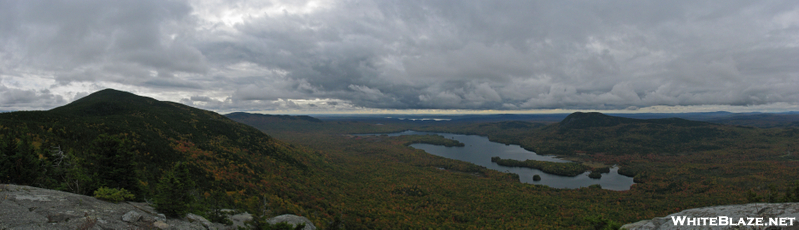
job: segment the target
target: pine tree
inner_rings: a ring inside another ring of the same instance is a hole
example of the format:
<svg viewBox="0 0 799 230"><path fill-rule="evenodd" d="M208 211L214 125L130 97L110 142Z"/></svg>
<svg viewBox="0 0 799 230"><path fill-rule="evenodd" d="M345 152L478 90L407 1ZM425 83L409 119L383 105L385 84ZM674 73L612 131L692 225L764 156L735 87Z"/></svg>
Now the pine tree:
<svg viewBox="0 0 799 230"><path fill-rule="evenodd" d="M92 191L100 187L119 188L123 188L136 194L139 190L136 183L135 164L134 154L128 141L115 135L110 135L102 134L93 140L88 149L88 157L85 158L86 161L84 166L95 182L89 190Z"/></svg>
<svg viewBox="0 0 799 230"><path fill-rule="evenodd" d="M751 190L749 190L746 195L747 199L747 202L751 203L760 202L762 201L762 197L758 196L756 193Z"/></svg>
<svg viewBox="0 0 799 230"><path fill-rule="evenodd" d="M12 152L13 154L10 159L11 163L10 172L11 182L17 184L32 185L42 176L41 165L40 161L37 156L29 138L23 136L19 142L11 142L12 145L16 144L15 152Z"/></svg>
<svg viewBox="0 0 799 230"><path fill-rule="evenodd" d="M67 160L64 164L64 174L62 178L62 188L73 193L82 194L88 194L94 190L90 188L94 181L90 174L88 173L88 169L84 166L89 164L85 159L78 156L73 150L69 150L66 154Z"/></svg>
<svg viewBox="0 0 799 230"><path fill-rule="evenodd" d="M157 193L154 198L154 202L158 211L163 213L168 216L175 217L179 217L189 212L190 207L194 200L190 193L192 189L194 189L195 184L190 175L189 170L187 165L179 162L173 166L171 170L165 172L157 184Z"/></svg>
<svg viewBox="0 0 799 230"><path fill-rule="evenodd" d="M16 140L7 132L2 139L0 143L0 183L7 183L11 180L11 176L10 176L12 164L11 160L11 156L15 155L17 145L16 144Z"/></svg>
<svg viewBox="0 0 799 230"><path fill-rule="evenodd" d="M794 183L794 189L793 187L794 192L794 196L792 200L792 202L799 202L799 181Z"/></svg>

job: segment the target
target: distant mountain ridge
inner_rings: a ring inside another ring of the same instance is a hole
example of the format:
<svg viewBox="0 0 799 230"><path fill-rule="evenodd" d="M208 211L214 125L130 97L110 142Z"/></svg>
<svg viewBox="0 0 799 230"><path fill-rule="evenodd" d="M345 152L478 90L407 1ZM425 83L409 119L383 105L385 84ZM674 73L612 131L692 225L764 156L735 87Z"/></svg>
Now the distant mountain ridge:
<svg viewBox="0 0 799 230"><path fill-rule="evenodd" d="M281 130L304 131L314 130L319 131L320 128L327 127L323 124L336 123L335 121L325 121L312 117L304 115L278 115L260 114L240 112L234 112L236 113L225 114L226 117L234 121L249 125L265 132L271 132L271 130Z"/></svg>
<svg viewBox="0 0 799 230"><path fill-rule="evenodd" d="M758 112L736 113L721 111L715 112L662 113L601 113L608 116L643 120L664 119L672 119L676 118L691 121L697 121L731 125L737 125L761 127L769 127L792 126L799 127L799 112L760 113ZM487 122L518 121L551 122L559 122L573 114L560 113L555 114L442 114L428 115L404 114L378 114L336 115L324 114L312 116L324 121L356 121L373 122L377 123L382 122L391 122L402 121L410 123L417 122L425 118L434 118L443 119L450 123ZM431 120L426 122L435 122Z"/></svg>
<svg viewBox="0 0 799 230"><path fill-rule="evenodd" d="M321 123L322 121L316 118L310 116L304 115L280 115L258 114L242 112L235 112L229 114L223 115L229 118L236 120L257 119L268 119L286 121L301 121L314 122Z"/></svg>
<svg viewBox="0 0 799 230"><path fill-rule="evenodd" d="M627 118L624 117L611 116L596 112L582 113L584 112L574 112L559 122L559 127L564 128L575 128L580 129L584 128L605 127L610 127L625 124L648 124L646 123L655 124L668 125L689 126L696 126L707 125L708 123L704 122L687 120L680 118L641 119Z"/></svg>

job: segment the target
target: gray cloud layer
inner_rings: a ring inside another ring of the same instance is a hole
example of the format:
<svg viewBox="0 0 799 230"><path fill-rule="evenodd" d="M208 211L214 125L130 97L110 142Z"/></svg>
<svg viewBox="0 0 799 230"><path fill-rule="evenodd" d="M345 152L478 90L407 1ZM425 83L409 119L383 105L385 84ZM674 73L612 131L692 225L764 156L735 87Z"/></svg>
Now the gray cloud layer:
<svg viewBox="0 0 799 230"><path fill-rule="evenodd" d="M100 88L113 87L219 111L288 109L333 111L356 108L415 109L619 109L655 106L726 105L743 106L776 104L795 106L799 105L799 16L799 3L792 1L370 1L155 1L0 1L0 109L50 108Z"/></svg>

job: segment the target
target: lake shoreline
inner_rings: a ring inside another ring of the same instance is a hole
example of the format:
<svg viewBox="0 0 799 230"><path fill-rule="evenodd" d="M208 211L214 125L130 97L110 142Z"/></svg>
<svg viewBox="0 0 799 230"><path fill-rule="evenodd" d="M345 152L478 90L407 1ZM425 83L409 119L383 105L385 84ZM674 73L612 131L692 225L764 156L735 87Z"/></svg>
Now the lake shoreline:
<svg viewBox="0 0 799 230"><path fill-rule="evenodd" d="M598 184L605 189L619 191L629 190L631 185L634 184L632 177L625 176L618 173L619 166L610 167L610 172L601 173L601 178L590 178L591 169L571 177L552 174L536 169L502 166L490 161L491 157L498 156L504 159L523 161L530 159L534 160L565 163L579 163L590 168L605 168L609 166L600 162L587 161L578 157L561 158L555 155L541 155L525 149L518 145L490 141L488 137L472 134L460 134L436 132L422 132L410 130L400 132L388 133L350 134L354 136L385 136L420 135L436 134L448 139L457 140L465 145L461 147L447 147L439 145L418 143L407 145L414 148L423 150L429 154L468 162L494 170L519 175L519 180L523 183L545 185L553 188L574 189ZM534 175L538 175L542 180L533 180Z"/></svg>

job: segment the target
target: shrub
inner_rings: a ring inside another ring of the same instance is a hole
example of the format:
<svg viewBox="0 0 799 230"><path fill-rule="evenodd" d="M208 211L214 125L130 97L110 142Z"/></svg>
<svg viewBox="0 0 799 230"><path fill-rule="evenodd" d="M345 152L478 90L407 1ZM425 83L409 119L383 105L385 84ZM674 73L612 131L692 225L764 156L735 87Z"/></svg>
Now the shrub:
<svg viewBox="0 0 799 230"><path fill-rule="evenodd" d="M113 188L101 187L94 192L94 197L104 200L111 201L115 203L126 200L131 200L135 198L135 196L123 188Z"/></svg>
<svg viewBox="0 0 799 230"><path fill-rule="evenodd" d="M305 223L302 223L295 225L284 222L283 222L272 224L266 221L266 217L262 217L264 218L256 218L253 220L253 224L255 228L255 229L262 230L301 230L306 226Z"/></svg>
<svg viewBox="0 0 799 230"><path fill-rule="evenodd" d="M622 225L612 220L605 218L601 216L589 216L584 218L584 220L588 222L592 225L595 230L611 230L620 229Z"/></svg>

